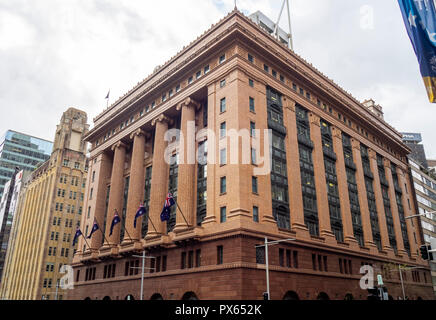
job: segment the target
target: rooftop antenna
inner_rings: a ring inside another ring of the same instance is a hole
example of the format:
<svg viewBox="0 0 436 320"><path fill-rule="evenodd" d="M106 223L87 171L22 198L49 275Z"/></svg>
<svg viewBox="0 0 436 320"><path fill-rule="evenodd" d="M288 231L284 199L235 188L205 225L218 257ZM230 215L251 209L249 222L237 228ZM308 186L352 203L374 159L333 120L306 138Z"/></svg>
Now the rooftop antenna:
<svg viewBox="0 0 436 320"><path fill-rule="evenodd" d="M279 28L279 24L281 19L285 4L287 5L288 22L289 26L288 41L288 45L291 50L293 50L293 40L291 22L290 9L289 0L283 0L283 1L278 19L276 25L275 24L274 34L276 37L278 41L279 39L279 34L278 30ZM236 2L236 0L235 0L235 4Z"/></svg>

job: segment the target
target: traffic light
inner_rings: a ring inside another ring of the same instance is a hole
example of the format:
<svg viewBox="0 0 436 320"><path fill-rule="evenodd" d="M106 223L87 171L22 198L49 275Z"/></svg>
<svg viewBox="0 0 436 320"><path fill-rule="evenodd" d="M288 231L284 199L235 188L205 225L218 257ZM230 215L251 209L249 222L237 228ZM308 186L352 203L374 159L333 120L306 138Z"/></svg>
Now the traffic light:
<svg viewBox="0 0 436 320"><path fill-rule="evenodd" d="M264 300L269 300L268 293L269 292L264 292L263 295Z"/></svg>
<svg viewBox="0 0 436 320"><path fill-rule="evenodd" d="M427 245L429 258L430 261L433 261L433 253L429 251L433 250L432 249L431 245Z"/></svg>
<svg viewBox="0 0 436 320"><path fill-rule="evenodd" d="M427 245L422 245L420 248L421 256L423 260L429 260L428 250L427 249Z"/></svg>

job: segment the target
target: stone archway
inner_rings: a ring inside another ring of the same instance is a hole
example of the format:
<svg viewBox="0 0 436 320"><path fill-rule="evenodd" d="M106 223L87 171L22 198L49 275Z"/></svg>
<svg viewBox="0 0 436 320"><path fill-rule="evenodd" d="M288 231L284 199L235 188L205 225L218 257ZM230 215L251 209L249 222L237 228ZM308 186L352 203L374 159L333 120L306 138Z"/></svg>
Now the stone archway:
<svg viewBox="0 0 436 320"><path fill-rule="evenodd" d="M160 295L162 294L156 293L152 295L150 299L151 300L163 300L163 297Z"/></svg>
<svg viewBox="0 0 436 320"><path fill-rule="evenodd" d="M198 298L194 292L186 292L183 296L181 300L199 300Z"/></svg>
<svg viewBox="0 0 436 320"><path fill-rule="evenodd" d="M330 300L329 296L324 292L322 292L317 296L317 300Z"/></svg>
<svg viewBox="0 0 436 320"><path fill-rule="evenodd" d="M124 300L135 300L134 296L131 294L130 294L126 296Z"/></svg>
<svg viewBox="0 0 436 320"><path fill-rule="evenodd" d="M103 299L103 301L108 301L112 300L109 296L105 296Z"/></svg>
<svg viewBox="0 0 436 320"><path fill-rule="evenodd" d="M91 298L89 297L87 297L83 300L87 301L91 301Z"/></svg>
<svg viewBox="0 0 436 320"><path fill-rule="evenodd" d="M292 291L289 291L284 295L283 300L300 300L298 294L296 292Z"/></svg>
<svg viewBox="0 0 436 320"><path fill-rule="evenodd" d="M350 301L355 299L354 298L352 294L351 293L347 293L344 298L344 300Z"/></svg>

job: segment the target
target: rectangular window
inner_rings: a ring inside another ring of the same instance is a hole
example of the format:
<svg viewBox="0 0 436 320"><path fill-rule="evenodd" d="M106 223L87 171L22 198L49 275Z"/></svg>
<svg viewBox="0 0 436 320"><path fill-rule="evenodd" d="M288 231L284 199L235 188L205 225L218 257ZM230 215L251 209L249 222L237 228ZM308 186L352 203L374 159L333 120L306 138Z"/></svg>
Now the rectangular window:
<svg viewBox="0 0 436 320"><path fill-rule="evenodd" d="M256 247L256 263L259 264L265 264L265 247L263 246L259 247Z"/></svg>
<svg viewBox="0 0 436 320"><path fill-rule="evenodd" d="M219 265L223 264L223 246L217 246L217 265Z"/></svg>
<svg viewBox="0 0 436 320"><path fill-rule="evenodd" d="M276 79L277 75L277 72L274 70L272 70L272 74L274 78L275 77Z"/></svg>
<svg viewBox="0 0 436 320"><path fill-rule="evenodd" d="M279 265L282 267L284 267L284 249L280 248L279 249Z"/></svg>
<svg viewBox="0 0 436 320"><path fill-rule="evenodd" d="M225 87L226 83L226 80L224 79L220 81L220 88L221 88Z"/></svg>
<svg viewBox="0 0 436 320"><path fill-rule="evenodd" d="M290 268L291 266L291 252L290 250L286 250L286 267Z"/></svg>
<svg viewBox="0 0 436 320"><path fill-rule="evenodd" d="M193 76L191 76L190 78L189 76L188 83L189 84L191 84L193 81Z"/></svg>
<svg viewBox="0 0 436 320"><path fill-rule="evenodd" d="M220 124L220 138L222 138L226 137L226 122L224 122Z"/></svg>
<svg viewBox="0 0 436 320"><path fill-rule="evenodd" d="M253 209L253 221L255 222L259 222L259 210L257 206L254 206Z"/></svg>
<svg viewBox="0 0 436 320"><path fill-rule="evenodd" d="M285 81L285 79L283 75L280 75L280 81L284 83Z"/></svg>
<svg viewBox="0 0 436 320"><path fill-rule="evenodd" d="M298 251L293 251L293 260L294 268L298 268Z"/></svg>
<svg viewBox="0 0 436 320"><path fill-rule="evenodd" d="M185 269L186 265L186 252L182 252L181 257L181 269Z"/></svg>
<svg viewBox="0 0 436 320"><path fill-rule="evenodd" d="M222 113L226 111L226 98L222 98L220 101L220 112Z"/></svg>
<svg viewBox="0 0 436 320"><path fill-rule="evenodd" d="M258 193L258 178L256 177L252 177L252 192L256 194Z"/></svg>
<svg viewBox="0 0 436 320"><path fill-rule="evenodd" d="M162 272L165 272L167 267L167 257L165 254L162 258Z"/></svg>
<svg viewBox="0 0 436 320"><path fill-rule="evenodd" d="M188 268L193 268L194 264L194 251L192 250L188 252Z"/></svg>
<svg viewBox="0 0 436 320"><path fill-rule="evenodd" d="M180 91L181 87L180 84L176 86L176 90L175 88L176 93Z"/></svg>
<svg viewBox="0 0 436 320"><path fill-rule="evenodd" d="M226 207L221 207L220 210L220 222L222 223L226 222Z"/></svg>
<svg viewBox="0 0 436 320"><path fill-rule="evenodd" d="M220 193L222 194L226 193L226 177L221 177L220 182Z"/></svg>
<svg viewBox="0 0 436 320"><path fill-rule="evenodd" d="M221 63L225 62L226 58L225 54L221 56L220 56L219 60L219 64L223 64Z"/></svg>
<svg viewBox="0 0 436 320"><path fill-rule="evenodd" d="M268 67L265 63L264 66L264 70L265 72L269 72L269 65Z"/></svg>
<svg viewBox="0 0 436 320"><path fill-rule="evenodd" d="M255 102L254 98L250 97L249 100L249 109L251 112L255 112Z"/></svg>
<svg viewBox="0 0 436 320"><path fill-rule="evenodd" d="M199 79L201 76L201 71L198 71L196 74L196 79Z"/></svg>
<svg viewBox="0 0 436 320"><path fill-rule="evenodd" d="M317 270L316 257L316 255L314 254L312 254L312 266L313 270Z"/></svg>
<svg viewBox="0 0 436 320"><path fill-rule="evenodd" d="M204 74L207 74L210 70L210 66L208 65L204 67Z"/></svg>
<svg viewBox="0 0 436 320"><path fill-rule="evenodd" d="M251 79L249 79L249 85L250 87L254 87L254 81Z"/></svg>
<svg viewBox="0 0 436 320"><path fill-rule="evenodd" d="M201 265L201 250L199 249L197 250L196 251L196 263L195 265L196 267L200 267Z"/></svg>
<svg viewBox="0 0 436 320"><path fill-rule="evenodd" d="M252 137L256 137L256 133L255 135L256 132L255 129L256 131L256 127L255 122L250 122L250 136Z"/></svg>
<svg viewBox="0 0 436 320"><path fill-rule="evenodd" d="M226 158L227 152L226 154L226 149L224 148L225 149L221 149L220 152L220 165L226 165L227 163Z"/></svg>
<svg viewBox="0 0 436 320"><path fill-rule="evenodd" d="M256 149L252 148L251 149L251 162L254 166L255 165L257 164L256 153Z"/></svg>
<svg viewBox="0 0 436 320"><path fill-rule="evenodd" d="M254 63L254 57L250 54L248 54L248 61L252 63Z"/></svg>

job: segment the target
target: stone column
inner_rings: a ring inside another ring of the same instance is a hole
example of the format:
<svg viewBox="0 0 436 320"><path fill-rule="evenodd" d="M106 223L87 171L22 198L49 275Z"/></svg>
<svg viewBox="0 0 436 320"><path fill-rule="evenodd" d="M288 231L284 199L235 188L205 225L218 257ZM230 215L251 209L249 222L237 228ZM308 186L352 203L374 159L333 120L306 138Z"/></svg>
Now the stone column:
<svg viewBox="0 0 436 320"><path fill-rule="evenodd" d="M360 142L353 138L351 139L353 154L353 159L356 166L356 179L359 199L359 203L361 212L363 232L365 246L368 247L375 252L379 251L378 250L373 240L373 237L371 223L371 219L369 209L365 180L361 154L360 147Z"/></svg>
<svg viewBox="0 0 436 320"><path fill-rule="evenodd" d="M125 233L123 243L130 243L129 234L134 242L139 241L141 235L142 217L137 220L137 226L135 230L134 225L134 221L136 213L140 205L143 201L145 179L144 181L144 168L145 146L145 132L139 128L138 130L131 134L130 138L133 139L133 147L131 160L130 179L128 196L125 226L128 232Z"/></svg>
<svg viewBox="0 0 436 320"><path fill-rule="evenodd" d="M391 209L393 220L394 225L395 235L397 246L397 254L400 256L408 255L404 248L404 245L399 216L394 185L391 168L391 164L388 159L384 159L385 174L389 185L389 194Z"/></svg>
<svg viewBox="0 0 436 320"><path fill-rule="evenodd" d="M390 245L387 227L386 221L386 217L382 194L379 174L377 162L377 155L375 151L371 149L368 149L368 152L370 160L371 170L374 176L374 192L376 200L376 205L378 214L380 233L382 246L383 250L392 253L393 251Z"/></svg>
<svg viewBox="0 0 436 320"><path fill-rule="evenodd" d="M328 240L332 240L336 241L331 229L330 217L326 182L324 160L320 123L320 117L310 112L309 118L310 124L310 131L311 139L314 145L313 156L314 170L315 182L317 197L317 207L319 223L320 236L324 237Z"/></svg>
<svg viewBox="0 0 436 320"><path fill-rule="evenodd" d="M207 166L207 209L206 216L202 224L203 227L214 224L218 221L217 212L219 211L216 207L216 199L217 197L216 193L219 189L216 183L217 176L216 171L218 167L217 162L218 164L219 149L217 136L219 138L219 126L217 122L217 114L219 111L216 95L216 83L208 85L208 135L207 139L208 143Z"/></svg>
<svg viewBox="0 0 436 320"><path fill-rule="evenodd" d="M309 233L304 218L304 209L302 195L300 164L298 141L298 137L295 108L295 102L289 98L287 96L284 100L284 112L285 124L287 128L286 146L287 160L287 166L289 195L291 212L290 213L291 229L297 233L297 238L300 234L304 237L309 237Z"/></svg>
<svg viewBox="0 0 436 320"><path fill-rule="evenodd" d="M161 214L168 191L169 164L165 161L165 150L167 146L167 143L164 138L165 134L168 130L169 118L162 114L157 118L153 120L152 125L155 126L154 148L153 155L153 164L150 201L149 216L152 222L149 227L146 239L153 238L165 234L165 223L161 222L160 214ZM152 226L153 224L156 228L156 231Z"/></svg>
<svg viewBox="0 0 436 320"><path fill-rule="evenodd" d="M113 247L119 244L120 238L120 229L122 222L115 226L112 236L110 236L110 229L114 214L116 209L121 218L122 213L123 201L124 173L126 150L127 146L122 142L120 141L111 148L114 152L114 156L112 169L111 182L111 186L109 196L108 208L106 220L106 230L105 234L107 239L109 242L108 246Z"/></svg>
<svg viewBox="0 0 436 320"><path fill-rule="evenodd" d="M406 183L405 172L399 167L397 167L397 174L400 187L402 191L402 202L404 210L404 214L405 218L409 216L413 216L414 215L413 211L409 207L409 203L413 204L412 203L408 192L405 187ZM414 230L412 223L410 219L406 219L406 224L411 255L411 259L416 259L417 255L417 247L413 236ZM407 201L409 198L409 202Z"/></svg>
<svg viewBox="0 0 436 320"><path fill-rule="evenodd" d="M180 161L178 175L178 206L176 214L176 224L174 232L177 232L187 228L195 226L195 189L194 191L195 184L196 152L195 129L195 115L196 109L200 107L198 103L190 98L187 98L182 104L177 107L177 110L181 110L181 128L180 149L179 157Z"/></svg>
<svg viewBox="0 0 436 320"><path fill-rule="evenodd" d="M100 248L103 242L103 234L105 226L103 225L106 206L107 186L107 181L110 176L112 167L112 159L107 153L103 153L97 157L97 161L96 165L92 165L90 171L88 172L92 172L95 168L96 175L95 179L96 183L96 196L94 212L94 217L99 225L100 231L95 232L90 240L89 239L92 250L96 250ZM88 206L85 205L83 209L83 215L87 214ZM91 179L88 179L87 187L92 184ZM91 219L90 222L91 224L90 229L91 231L94 220ZM88 194L87 192L84 194Z"/></svg>
<svg viewBox="0 0 436 320"><path fill-rule="evenodd" d="M338 184L338 188L342 218L344 237L345 242L349 243L352 245L356 246L358 245L357 241L354 236L354 232L353 228L349 194L343 149L342 134L341 130L335 127L332 127L333 147L337 157L336 166Z"/></svg>

